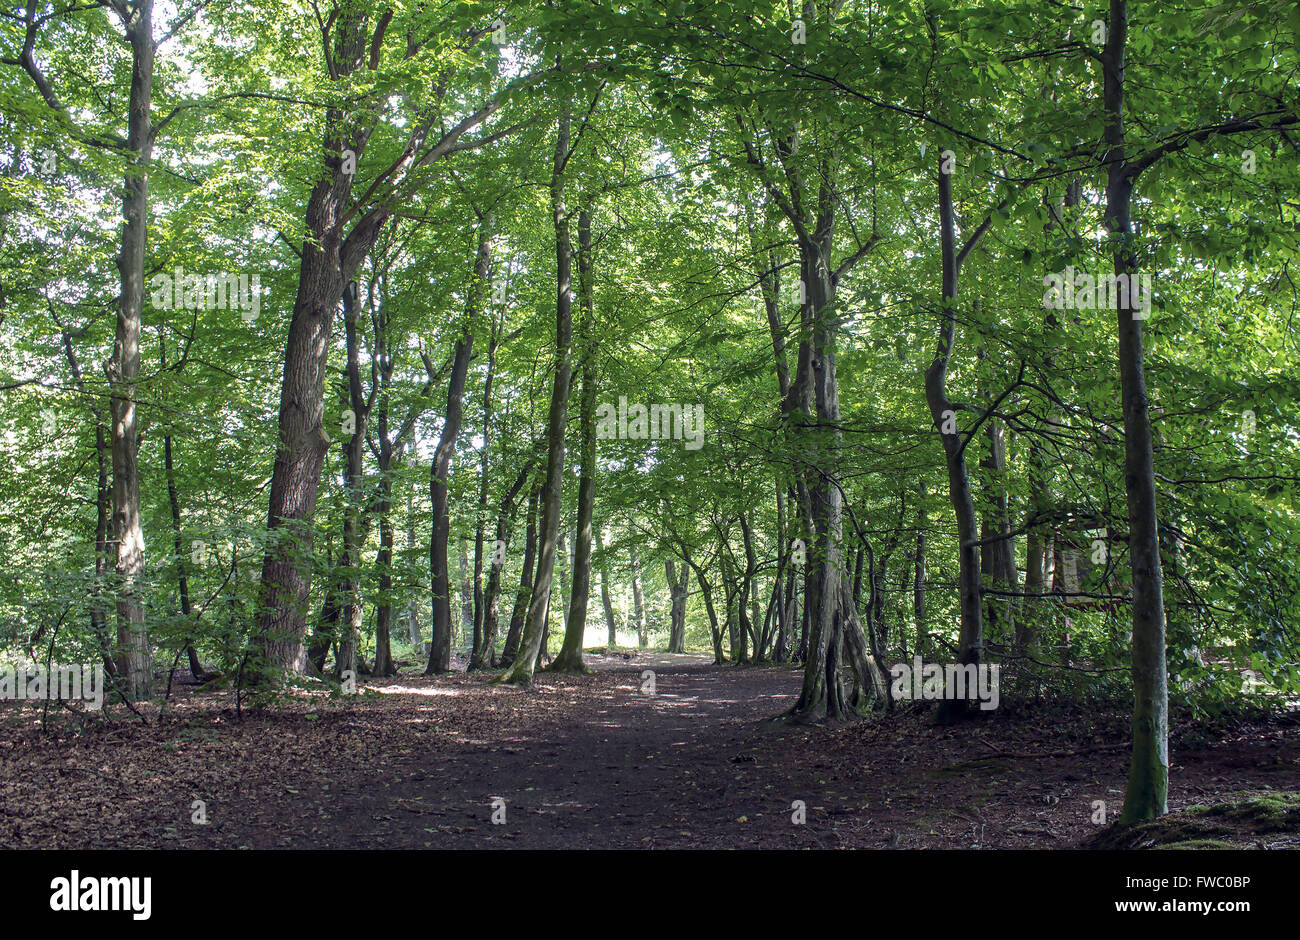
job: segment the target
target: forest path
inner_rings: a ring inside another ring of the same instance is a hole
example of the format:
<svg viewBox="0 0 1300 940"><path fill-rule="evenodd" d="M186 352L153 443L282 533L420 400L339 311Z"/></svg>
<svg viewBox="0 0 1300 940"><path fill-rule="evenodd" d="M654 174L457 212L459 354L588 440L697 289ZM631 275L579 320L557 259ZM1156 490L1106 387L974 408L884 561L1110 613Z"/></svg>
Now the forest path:
<svg viewBox="0 0 1300 940"><path fill-rule="evenodd" d="M535 690L480 688L469 693L492 713L492 726L454 734L451 742L438 740L430 727L427 750L387 764L384 775L359 789L331 787L332 800L318 821L332 846L447 847L649 847L733 844L729 830L738 816L781 818L781 835L790 837L789 799L738 799L730 784L761 775L748 745L760 724L789 706L798 690L799 673L786 669L717 670L708 657L650 654L629 665L616 658L589 657L598 674L585 679L539 675ZM504 800L504 823L493 824L494 799ZM550 700L549 716L537 716L526 706ZM816 839L795 839L790 845L816 844Z"/></svg>
<svg viewBox="0 0 1300 940"><path fill-rule="evenodd" d="M259 709L233 708L233 693L179 690L161 721L153 705L144 726L119 707L77 731L69 712L42 733L39 708L0 707L0 839L14 847L353 848L854 848L1061 847L1078 845L1096 833L1095 800L1117 813L1126 776L1128 715L1072 707L1003 705L979 721L936 729L926 708L910 707L890 720L798 728L771 719L794 702L801 674L791 667L714 667L706 657L632 653L589 657L596 674L576 678L539 673L534 690L487 685L487 675L402 676L369 684L358 698L302 691ZM1300 726L1294 722L1244 725L1174 741L1171 809L1250 789L1300 790ZM504 800L504 822L493 824L496 799ZM796 800L802 802L807 820L796 825Z"/></svg>

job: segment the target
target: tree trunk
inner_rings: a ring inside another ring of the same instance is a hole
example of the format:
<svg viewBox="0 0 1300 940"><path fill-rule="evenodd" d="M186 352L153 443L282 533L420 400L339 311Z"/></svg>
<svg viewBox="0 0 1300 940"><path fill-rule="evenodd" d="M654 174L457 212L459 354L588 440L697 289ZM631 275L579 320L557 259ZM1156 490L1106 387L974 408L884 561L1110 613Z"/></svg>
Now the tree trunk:
<svg viewBox="0 0 1300 940"><path fill-rule="evenodd" d="M498 624L501 587L504 564L504 554L500 558L494 549L491 563L486 595L482 629L483 633L480 644L471 657L468 669L475 670L492 666ZM520 470L515 481L502 500L496 523L496 545L504 549L507 543L509 528L515 513L515 500L528 479L534 462L530 460Z"/></svg>
<svg viewBox="0 0 1300 940"><path fill-rule="evenodd" d="M579 247L578 262L580 306L586 326L581 371L580 414L580 469L573 567L573 579L563 644L551 667L553 671L578 674L591 672L582 663L582 644L584 639L590 586L592 529L595 493L595 435L596 381L595 367L593 286L591 282L591 233L589 212L585 209L579 213Z"/></svg>
<svg viewBox="0 0 1300 940"><path fill-rule="evenodd" d="M352 413L352 433L344 439L344 489L345 511L342 567L345 575L342 590L341 635L337 640L336 677L345 680L358 674L357 651L362 629L363 614L360 596L360 558L362 534L363 490L363 450L371 408L363 393L360 375L360 347L357 284L353 281L347 284L343 297L345 326L347 402Z"/></svg>
<svg viewBox="0 0 1300 940"><path fill-rule="evenodd" d="M133 700L149 699L152 689L151 650L140 583L145 573L145 550L140 507L138 456L138 420L135 385L139 369L149 202L148 176L153 144L152 93L155 48L152 24L153 0L139 0L125 32L133 57L130 89L127 144L129 156L122 201L124 225L117 265L121 277L114 350L106 367L110 389L113 533L115 556L118 645L117 673L123 694Z"/></svg>
<svg viewBox="0 0 1300 940"><path fill-rule="evenodd" d="M474 628L474 601L475 588L471 578L471 571L466 540L458 540L461 583L461 629L458 646L463 651L468 645L468 651L472 656L472 635Z"/></svg>
<svg viewBox="0 0 1300 940"><path fill-rule="evenodd" d="M473 325L481 306L491 258L491 219L485 217L480 224L473 280L467 293L466 312L460 336L456 341L448 390L445 419L430 471L430 491L433 514L430 544L432 638L426 676L449 671L452 636L451 581L448 557L448 542L450 531L450 516L448 498L448 481L451 463L463 418L463 403L467 374L473 346Z"/></svg>
<svg viewBox="0 0 1300 940"><path fill-rule="evenodd" d="M712 596L712 587L708 581L703 569L696 566L687 557L686 562L695 573L710 625L711 639L715 658L714 665L725 665L726 659L722 644L722 634Z"/></svg>
<svg viewBox="0 0 1300 940"><path fill-rule="evenodd" d="M487 657L483 655L485 615L483 589L484 542L489 490L492 390L495 374L496 356L500 338L499 320L494 320L489 345L487 371L484 385L482 438L479 499L476 519L474 548L472 642L470 661L470 669L480 668L493 657L489 648Z"/></svg>
<svg viewBox="0 0 1300 940"><path fill-rule="evenodd" d="M629 561L632 573L633 605L633 623L635 624L638 637L638 646L643 649L648 646L648 640L645 608L643 595L640 563L637 551L634 546L630 550Z"/></svg>
<svg viewBox="0 0 1300 940"><path fill-rule="evenodd" d="M164 435L164 467L173 527L173 541L177 562L177 574L179 601L182 616L186 624L184 642L192 678L197 682L203 682L208 676L200 663L193 644L192 625L192 613L186 560L188 556L184 551L178 491L176 486L173 456L172 437L169 433Z"/></svg>
<svg viewBox="0 0 1300 940"><path fill-rule="evenodd" d="M500 662L503 667L511 665L517 656L520 640L531 601L537 540L537 518L542 488L541 484L531 492L527 516L525 549L520 582Z"/></svg>
<svg viewBox="0 0 1300 940"><path fill-rule="evenodd" d="M555 377L550 406L547 435L548 455L542 502L542 515L537 570L519 655L500 681L531 687L536 661L542 650L546 615L550 597L561 511L561 492L565 451L565 432L571 373L572 307L570 222L565 207L565 167L570 155L570 114L566 108L559 120L551 185L551 192L556 248L557 276L556 353Z"/></svg>
<svg viewBox="0 0 1300 940"><path fill-rule="evenodd" d="M917 516L917 530L913 560L914 567L913 588L913 615L916 634L915 653L924 659L929 653L929 636L925 610L927 573L926 564L926 529L928 525L926 505L926 488L924 482L920 487L920 503Z"/></svg>
<svg viewBox="0 0 1300 940"><path fill-rule="evenodd" d="M613 650L617 645L617 626L609 589L608 563L604 554L604 539L602 535L602 550L600 566L600 584L602 604L607 626L607 644L608 650Z"/></svg>
<svg viewBox="0 0 1300 940"><path fill-rule="evenodd" d="M1001 420L991 415L985 420L984 433L987 449L979 464L982 474L982 493L984 509L980 522L981 562L982 577L995 591L1012 592L1018 585L1006 482L1007 469L1005 433ZM985 633L997 641L1015 634L1016 607L1014 598L990 594L984 600ZM985 388L983 398L988 408L993 408L994 398L993 390ZM973 315L977 323L980 319L980 304L978 296L973 303ZM977 357L982 361L988 357L982 346Z"/></svg>
<svg viewBox="0 0 1300 940"><path fill-rule="evenodd" d="M926 396L934 423L941 433L949 484L949 495L956 519L959 544L959 570L960 622L958 664L981 664L983 643L982 594L977 521L965 459L964 440L955 425L955 409L946 392L946 377L954 346L959 265L954 232L951 178L941 167L939 174L939 197L942 265L942 322L937 353L925 374ZM965 714L975 690L968 689L968 698L960 701L946 696L938 711L937 720L942 723L952 722Z"/></svg>
<svg viewBox="0 0 1300 940"><path fill-rule="evenodd" d="M257 678L268 682L276 670L303 672L306 662L302 644L311 579L312 528L321 471L329 440L323 429L324 388L334 313L342 295L344 280L340 265L341 221L350 197L351 177L342 172L340 158L331 157L312 192L307 209L307 234L303 241L298 287L284 355L285 363L279 411L279 443L272 475L268 514L269 538L261 572L262 600L257 629L259 652L268 673ZM342 115L335 115L326 133L327 151L339 152L343 143L335 135Z"/></svg>
<svg viewBox="0 0 1300 940"><path fill-rule="evenodd" d="M684 562L678 574L674 561L669 559L664 562L671 600L670 634L667 652L673 653L684 653L685 613L688 594L687 588L688 584L689 570Z"/></svg>
<svg viewBox="0 0 1300 940"><path fill-rule="evenodd" d="M1132 675L1135 699L1132 725L1133 749L1121 823L1128 823L1155 818L1167 812L1168 771L1168 711L1165 622L1152 439L1145 382L1143 336L1131 289L1125 304L1117 304L1119 359L1125 438L1125 476L1129 523L1129 551L1133 590L1133 630ZM1124 81L1127 9L1125 0L1111 0L1107 42L1102 56L1104 107L1108 122L1105 134L1107 175L1105 225L1115 238L1114 275L1127 275L1130 286L1137 271L1130 214L1134 172L1126 160L1124 122Z"/></svg>
<svg viewBox="0 0 1300 940"><path fill-rule="evenodd" d="M378 579L378 592L375 623L375 658L372 675L383 678L396 675L397 670L391 654L391 625L393 606L392 592L393 588L392 569L394 538L392 515L392 449L389 437L389 419L386 383L382 392L377 417L379 440L379 492L375 510L379 521L380 543L376 559ZM380 361L391 362L391 357L385 352ZM377 356L381 347L377 339L376 348Z"/></svg>
<svg viewBox="0 0 1300 940"><path fill-rule="evenodd" d="M790 714L792 720L803 722L853 717L845 701L838 671L842 638L840 610L840 581L842 577L842 495L838 482L840 412L836 368L834 288L829 272L833 239L834 202L827 172L822 184L821 207L815 231L800 242L801 268L807 299L802 310L805 334L810 338L809 364L800 363L799 376L812 387L817 426L804 436L808 463L807 482L815 541L808 558L810 573L807 586L808 644L802 692Z"/></svg>

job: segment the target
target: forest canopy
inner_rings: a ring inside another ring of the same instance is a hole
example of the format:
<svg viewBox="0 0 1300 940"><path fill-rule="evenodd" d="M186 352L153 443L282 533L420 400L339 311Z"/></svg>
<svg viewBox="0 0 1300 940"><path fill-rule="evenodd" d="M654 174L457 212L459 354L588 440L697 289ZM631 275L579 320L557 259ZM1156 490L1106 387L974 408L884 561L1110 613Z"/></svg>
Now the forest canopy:
<svg viewBox="0 0 1300 940"><path fill-rule="evenodd" d="M799 663L803 688L787 717L799 723L886 716L897 706L898 665L948 664L937 720L954 723L982 710L974 682L952 695L963 668L1001 668L1001 698L1119 701L1134 712L1127 820L1166 812L1170 706L1201 716L1281 707L1300 693L1300 329L1296 263L1300 229L1300 10L1291 2L1144 4L636 0L632 3L282 1L257 8L221 0L19 1L0 9L0 546L0 658L7 664L103 663L115 703L163 698L183 656L194 679L248 690L315 678L338 683L467 669L526 687L539 667L583 675L585 649L629 647L705 652L720 664Z"/></svg>

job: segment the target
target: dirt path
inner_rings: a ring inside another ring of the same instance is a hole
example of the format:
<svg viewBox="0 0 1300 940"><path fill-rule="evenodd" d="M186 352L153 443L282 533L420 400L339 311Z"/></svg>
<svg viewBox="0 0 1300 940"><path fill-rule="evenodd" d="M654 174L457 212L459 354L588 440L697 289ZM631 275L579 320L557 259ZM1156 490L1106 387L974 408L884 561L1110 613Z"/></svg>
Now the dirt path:
<svg viewBox="0 0 1300 940"><path fill-rule="evenodd" d="M580 678L541 676L534 691L487 686L480 675L393 679L356 700L304 695L238 719L229 693L193 694L146 727L121 720L76 734L40 734L38 711L0 711L0 835L11 845L34 847L610 848L1059 847L1077 845L1096 832L1095 800L1118 812L1128 760L1125 751L1087 749L1125 739L1125 716L1000 709L987 721L937 730L920 710L890 720L835 727L794 728L769 720L793 702L800 674L787 668L713 668L705 658L660 656L636 660L593 658L598 674ZM1172 807L1253 788L1300 789L1300 735L1293 724L1220 734L1212 746L1176 746ZM494 800L504 800L505 823L493 824ZM1016 756L1057 751L1077 752L1057 759ZM795 824L796 800L803 804L807 822Z"/></svg>

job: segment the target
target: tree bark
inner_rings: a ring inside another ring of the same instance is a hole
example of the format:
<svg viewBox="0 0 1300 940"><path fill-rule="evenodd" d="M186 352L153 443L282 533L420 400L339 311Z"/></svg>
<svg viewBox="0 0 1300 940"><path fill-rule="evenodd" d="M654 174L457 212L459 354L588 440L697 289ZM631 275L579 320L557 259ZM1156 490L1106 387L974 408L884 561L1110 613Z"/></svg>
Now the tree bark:
<svg viewBox="0 0 1300 940"><path fill-rule="evenodd" d="M470 660L470 669L481 668L485 662L490 663L493 652L489 646L487 657L483 656L485 615L483 589L484 543L489 491L492 397L492 390L495 376L496 356L501 334L501 320L494 319L489 345L487 369L483 394L483 415L479 502L476 516L473 583L473 635Z"/></svg>
<svg viewBox="0 0 1300 940"><path fill-rule="evenodd" d="M639 647L645 649L648 645L647 626L642 584L640 560L634 545L629 551L629 563L631 567L633 595L633 622L636 627Z"/></svg>
<svg viewBox="0 0 1300 940"><path fill-rule="evenodd" d="M929 636L925 610L927 570L926 565L926 529L928 525L926 504L926 488L923 482L920 487L920 502L917 515L917 530L913 560L914 569L913 586L913 615L916 634L915 653L924 659L929 653Z"/></svg>
<svg viewBox="0 0 1300 940"><path fill-rule="evenodd" d="M1166 634L1152 439L1144 371L1142 325L1130 290L1127 305L1117 304L1119 362L1125 435L1125 479L1128 507L1130 564L1133 586L1133 628L1132 675L1135 697L1132 726L1133 748L1121 822L1126 824L1166 814L1169 769ZM1135 169L1126 161L1124 119L1124 69L1128 19L1126 0L1110 0L1108 35L1102 57L1104 108L1108 120L1105 133L1107 177L1105 224L1114 237L1114 274L1132 277L1138 270L1132 243L1131 202Z"/></svg>
<svg viewBox="0 0 1300 940"><path fill-rule="evenodd" d="M346 286L343 297L345 328L347 401L353 414L353 431L343 440L344 458L344 490L345 510L342 565L344 576L342 588L341 635L337 640L336 677L344 680L358 673L357 650L361 634L363 614L360 596L360 556L362 539L363 487L363 451L372 403L363 393L360 374L360 346L357 284L353 280Z"/></svg>
<svg viewBox="0 0 1300 940"><path fill-rule="evenodd" d="M578 215L579 250L578 255L579 299L585 325L581 371L580 414L580 470L573 564L573 577L564 638L560 651L551 666L552 671L579 674L590 673L581 660L590 588L592 529L595 494L595 426L596 388L593 285L591 279L592 255L590 215L584 208Z"/></svg>
<svg viewBox="0 0 1300 940"><path fill-rule="evenodd" d="M529 506L527 515L525 548L520 583L512 612L511 620L503 648L500 665L504 667L511 665L517 656L521 637L531 599L537 541L537 517L543 483L530 493Z"/></svg>
<svg viewBox="0 0 1300 940"><path fill-rule="evenodd" d="M601 596L607 627L607 651L612 650L617 646L617 626L609 589L608 562L604 553L604 540L603 535L601 541L600 582Z"/></svg>
<svg viewBox="0 0 1300 940"><path fill-rule="evenodd" d="M494 549L491 562L485 601L481 642L471 657L469 670L482 669L493 665L496 635L498 627L499 607L504 559L499 560ZM507 544L510 525L515 513L515 500L531 474L533 461L529 460L520 470L514 483L502 499L496 522L496 544L504 548Z"/></svg>
<svg viewBox="0 0 1300 940"><path fill-rule="evenodd" d="M152 22L153 0L139 0L126 27L126 38L133 52L127 137L128 165L122 197L124 228L117 263L120 279L114 350L106 368L110 390L113 536L115 560L118 645L117 672L123 694L133 700L149 699L152 689L151 649L140 583L145 573L145 549L140 508L136 384L139 369L149 204L149 176L154 132L151 116L155 48Z"/></svg>
<svg viewBox="0 0 1300 940"><path fill-rule="evenodd" d="M687 591L689 572L688 568L684 562L679 573L673 560L668 558L665 562L665 569L671 598L670 613L670 634L667 652L672 653L684 653L685 612L688 593Z"/></svg>
<svg viewBox="0 0 1300 940"><path fill-rule="evenodd" d="M925 374L926 396L932 419L941 432L949 485L949 496L956 519L959 544L959 572L960 620L958 664L981 664L983 643L982 589L976 515L965 459L965 444L955 422L956 408L947 396L946 377L955 341L957 295L960 265L955 244L951 176L941 166L939 176L939 201L942 265L942 318L937 353ZM969 707L969 697L961 700L946 696L938 711L937 720L946 724L964 715ZM945 425L953 429L944 434Z"/></svg>
<svg viewBox="0 0 1300 940"><path fill-rule="evenodd" d="M474 275L467 294L465 319L454 349L444 423L430 469L430 492L433 515L430 543L432 633L429 659L425 674L434 675L449 670L452 636L451 580L448 558L448 542L450 531L448 484L451 463L463 418L463 402L469 363L472 355L474 322L481 308L491 261L491 218L486 216L480 221Z"/></svg>
<svg viewBox="0 0 1300 940"><path fill-rule="evenodd" d="M565 168L570 155L570 114L567 108L559 119L551 184L551 194L556 247L557 276L555 376L548 418L548 455L543 493L537 569L519 656L500 681L531 687L536 661L541 652L552 583L561 510L561 492L565 451L565 429L571 376L572 306L570 221L565 207Z"/></svg>

